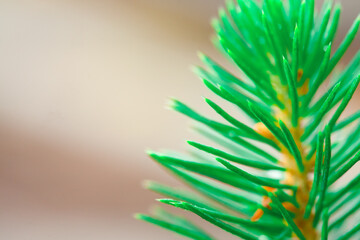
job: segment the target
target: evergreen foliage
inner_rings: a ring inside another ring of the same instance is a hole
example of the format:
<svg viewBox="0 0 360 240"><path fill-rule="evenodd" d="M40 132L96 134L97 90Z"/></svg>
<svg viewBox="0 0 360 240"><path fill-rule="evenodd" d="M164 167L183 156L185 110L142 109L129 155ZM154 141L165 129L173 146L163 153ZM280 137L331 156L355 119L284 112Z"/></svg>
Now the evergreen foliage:
<svg viewBox="0 0 360 240"><path fill-rule="evenodd" d="M354 94L360 81L360 51L344 69L333 71L358 33L360 21L358 17L337 49L332 47L338 28L342 6L326 1L318 12L313 0L265 0L261 1L251 0L226 1L226 9L220 9L218 18L211 22L216 33L215 45L240 71L235 75L204 54L199 55L205 66L194 69L209 90L236 107L249 120L245 123L211 100L205 99L206 103L218 114L222 121L213 120L197 112L178 100L172 100L170 107L203 125L195 130L215 143L208 145L188 140L189 146L199 154L186 157L182 155L149 152L150 157L189 186L191 190L175 188L153 182L146 182L146 188L165 196L160 202L191 212L208 222L242 239L360 239L360 226L357 220L360 216L360 175L346 175L350 182L339 181L360 159L360 111L340 121L338 120ZM215 238L182 217L176 216L163 209L157 209L152 216L137 214L136 218L152 223L192 239L210 240ZM321 90L320 86L327 86L327 91Z"/></svg>

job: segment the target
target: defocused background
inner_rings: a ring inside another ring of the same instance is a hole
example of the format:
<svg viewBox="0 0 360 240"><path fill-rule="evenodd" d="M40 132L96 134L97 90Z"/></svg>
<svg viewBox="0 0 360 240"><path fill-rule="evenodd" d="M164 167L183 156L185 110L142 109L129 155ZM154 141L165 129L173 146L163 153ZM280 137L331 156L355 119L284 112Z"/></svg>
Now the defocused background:
<svg viewBox="0 0 360 240"><path fill-rule="evenodd" d="M132 219L133 212L146 212L158 196L141 188L141 180L152 179L173 183L176 182L145 156L144 149L171 148L181 150L185 145L184 140L191 134L186 130L188 121L183 117L163 109L168 96L175 96L201 110L206 107L200 96L209 94L189 69L192 64L200 64L195 51L200 50L221 59L211 46L209 19L216 14L217 8L222 5L222 0L101 0L82 1L78 0L22 0L4 1L0 2L0 210L0 239L25 239L29 240L62 239L74 240L83 239L180 239L162 230ZM343 0L344 10L341 25L341 36L345 33L360 10L360 0ZM344 60L348 61L359 47L359 37ZM358 107L359 98L352 100L352 105Z"/></svg>

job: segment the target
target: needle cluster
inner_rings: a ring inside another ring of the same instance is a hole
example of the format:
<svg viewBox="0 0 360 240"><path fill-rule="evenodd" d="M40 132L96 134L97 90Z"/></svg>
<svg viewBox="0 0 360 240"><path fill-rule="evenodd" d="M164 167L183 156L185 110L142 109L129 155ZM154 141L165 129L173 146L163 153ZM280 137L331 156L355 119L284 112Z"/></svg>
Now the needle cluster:
<svg viewBox="0 0 360 240"><path fill-rule="evenodd" d="M360 111L344 119L339 119L355 92L360 81L360 51L356 54L351 62L343 69L335 68L357 35L360 23L360 16L356 19L337 49L332 47L338 29L341 11L341 6L326 0L319 12L315 7L314 0L265 0L261 1L251 0L226 1L226 9L220 9L218 18L212 21L216 36L213 43L238 69L237 73L231 72L206 55L199 54L205 67L196 67L195 71L209 90L235 107L232 113L206 97L205 101L221 120L211 119L197 112L178 100L172 100L170 107L199 123L195 130L210 140L213 144L205 144L194 141L187 141L191 150L188 155L149 152L150 157L189 186L191 190L175 188L151 181L145 183L146 188L165 196L160 202L191 212L208 222L242 239L299 239L303 240L332 239L360 239L360 225L358 221L360 214L360 173L347 174L347 180L339 181L360 159ZM170 213L159 207L150 215L136 214L137 218L160 226L192 239L203 240L217 239L184 218Z"/></svg>

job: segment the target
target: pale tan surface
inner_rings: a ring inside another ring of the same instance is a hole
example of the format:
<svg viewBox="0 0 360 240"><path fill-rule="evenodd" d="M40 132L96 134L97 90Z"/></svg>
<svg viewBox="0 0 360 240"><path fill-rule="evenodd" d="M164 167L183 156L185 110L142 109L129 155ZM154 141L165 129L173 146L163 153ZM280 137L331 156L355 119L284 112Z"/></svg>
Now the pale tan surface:
<svg viewBox="0 0 360 240"><path fill-rule="evenodd" d="M161 230L132 220L131 215L135 212L145 212L158 196L143 190L140 185L141 179L153 179L176 183L144 155L144 148L173 148L181 150L184 146L184 141L190 134L186 129L188 120L163 108L167 97L176 96L200 109L206 107L200 96L210 95L189 70L190 64L198 64L196 51L201 50L217 57L210 44L211 31L208 21L222 1L160 1L56 1L31 0L27 1L0 1L0 53L0 113L1 119L0 124L0 230L2 239L72 239L170 239L178 239ZM342 25L348 27L360 9L359 1L343 1L345 17ZM351 103L357 106L358 98Z"/></svg>

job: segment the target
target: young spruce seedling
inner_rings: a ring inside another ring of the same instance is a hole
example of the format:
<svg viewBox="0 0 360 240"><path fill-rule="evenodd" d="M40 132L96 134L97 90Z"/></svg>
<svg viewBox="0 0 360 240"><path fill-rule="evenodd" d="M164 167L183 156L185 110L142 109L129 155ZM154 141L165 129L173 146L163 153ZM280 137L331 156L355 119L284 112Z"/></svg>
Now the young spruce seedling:
<svg viewBox="0 0 360 240"><path fill-rule="evenodd" d="M146 188L168 197L159 201L191 212L208 222L242 239L256 240L261 239L299 239L303 240L332 239L360 239L360 174L347 175L347 180L339 181L360 159L360 111L342 120L338 120L355 92L360 80L360 51L345 68L334 70L356 36L360 22L358 17L338 47L334 49L332 44L338 30L341 8L339 4L333 5L332 1L326 0L321 9L316 11L314 0L239 0L235 3L231 0L226 2L226 9L220 9L218 18L211 22L216 33L215 45L240 71L236 74L231 73L206 55L200 54L200 58L206 67L195 67L196 73L213 93L234 105L239 112L250 121L245 122L240 119L209 99L204 100L223 120L216 121L200 114L178 100L172 100L171 107L200 123L197 131L211 140L213 144L207 145L192 141L187 142L198 153L187 156L149 152L150 157L187 184L192 190L174 188L154 182L146 182ZM188 220L170 213L159 207L151 216L137 213L136 218L155 224L189 238L200 240L216 239Z"/></svg>

